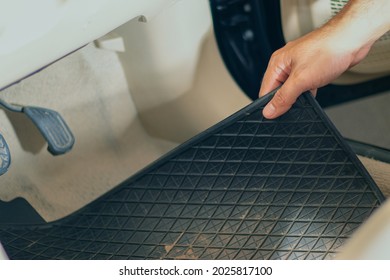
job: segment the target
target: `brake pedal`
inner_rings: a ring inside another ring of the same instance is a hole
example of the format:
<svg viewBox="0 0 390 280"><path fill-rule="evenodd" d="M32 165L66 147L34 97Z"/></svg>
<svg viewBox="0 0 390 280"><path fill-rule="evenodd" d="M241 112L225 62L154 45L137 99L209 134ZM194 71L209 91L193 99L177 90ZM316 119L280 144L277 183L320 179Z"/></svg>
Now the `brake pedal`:
<svg viewBox="0 0 390 280"><path fill-rule="evenodd" d="M41 133L43 137L44 137L48 144L48 151L53 155L61 155L66 153L70 151L74 145L75 139L71 131L65 121L58 112L50 109L39 107L22 106L8 103L0 99L0 106L6 109L14 112L23 113L31 120Z"/></svg>

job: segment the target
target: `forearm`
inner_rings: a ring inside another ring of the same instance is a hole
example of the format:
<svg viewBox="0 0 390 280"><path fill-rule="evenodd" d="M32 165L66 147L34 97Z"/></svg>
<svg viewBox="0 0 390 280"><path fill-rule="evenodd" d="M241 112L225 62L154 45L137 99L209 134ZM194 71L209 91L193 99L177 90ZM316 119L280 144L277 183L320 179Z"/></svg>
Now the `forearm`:
<svg viewBox="0 0 390 280"><path fill-rule="evenodd" d="M390 0L350 0L343 9L324 26L323 29L327 30L335 37L334 39L343 50L353 52L365 47L371 47L372 44L390 29Z"/></svg>

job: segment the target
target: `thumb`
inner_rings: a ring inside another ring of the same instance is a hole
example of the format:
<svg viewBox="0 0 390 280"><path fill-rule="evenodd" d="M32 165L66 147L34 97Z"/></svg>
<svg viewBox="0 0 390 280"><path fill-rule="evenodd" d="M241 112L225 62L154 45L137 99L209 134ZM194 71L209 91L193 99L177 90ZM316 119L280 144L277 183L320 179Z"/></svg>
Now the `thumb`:
<svg viewBox="0 0 390 280"><path fill-rule="evenodd" d="M272 119L276 118L280 116L289 110L296 100L306 89L302 85L302 83L297 83L296 80L298 79L294 79L290 76L286 81L275 94L268 104L267 104L263 110L263 116L268 119Z"/></svg>

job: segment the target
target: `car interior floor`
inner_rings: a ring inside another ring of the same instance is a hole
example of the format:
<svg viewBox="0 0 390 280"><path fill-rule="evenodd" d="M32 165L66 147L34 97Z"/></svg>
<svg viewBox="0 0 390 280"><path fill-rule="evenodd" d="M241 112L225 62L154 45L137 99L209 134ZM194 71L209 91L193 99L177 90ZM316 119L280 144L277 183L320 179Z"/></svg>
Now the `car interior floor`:
<svg viewBox="0 0 390 280"><path fill-rule="evenodd" d="M1 177L0 200L9 201L20 196L26 198L29 202L46 221L52 221L70 214L108 191L132 175L181 143L235 112L251 102L242 92L232 79L219 55L213 32L210 28L202 37L196 59L196 67L191 87L177 97L165 100L159 96L159 103L145 109L137 106L143 92L137 92L137 102L134 102L132 88L126 77L118 54L112 51L100 49L91 44L55 63L36 74L4 90L1 95L7 102L40 106L56 109L60 112L71 128L76 138L74 149L65 155L54 157L47 152L45 142L36 130L22 115L0 111L1 129L9 144L12 155L12 164L10 170ZM326 112L339 130L346 137L390 149L390 113L387 108L390 103L390 92L328 108ZM390 194L390 165L379 161L361 157L363 163L386 196Z"/></svg>

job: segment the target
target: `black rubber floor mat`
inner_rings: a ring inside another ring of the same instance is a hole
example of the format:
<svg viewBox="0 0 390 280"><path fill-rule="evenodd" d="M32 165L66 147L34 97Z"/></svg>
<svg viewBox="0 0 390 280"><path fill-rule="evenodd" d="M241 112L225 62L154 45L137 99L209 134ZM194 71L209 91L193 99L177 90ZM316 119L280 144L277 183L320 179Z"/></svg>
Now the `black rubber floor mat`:
<svg viewBox="0 0 390 280"><path fill-rule="evenodd" d="M369 175L347 145L310 94L304 94L287 114L275 120L265 120L260 113L271 95L258 100L205 132L190 140L108 193L67 218L41 226L1 225L0 239L10 259L331 259L359 225L380 205L384 198Z"/></svg>

